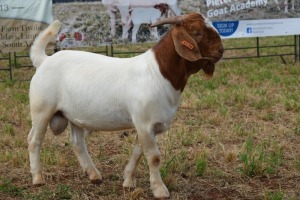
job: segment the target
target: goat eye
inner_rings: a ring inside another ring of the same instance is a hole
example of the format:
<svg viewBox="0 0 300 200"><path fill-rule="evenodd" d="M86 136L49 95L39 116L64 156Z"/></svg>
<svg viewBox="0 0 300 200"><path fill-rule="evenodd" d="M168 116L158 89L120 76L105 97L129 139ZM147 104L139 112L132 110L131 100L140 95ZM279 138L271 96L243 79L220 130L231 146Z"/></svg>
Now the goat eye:
<svg viewBox="0 0 300 200"><path fill-rule="evenodd" d="M198 32L194 32L194 36L196 37L201 36L201 33L197 31Z"/></svg>

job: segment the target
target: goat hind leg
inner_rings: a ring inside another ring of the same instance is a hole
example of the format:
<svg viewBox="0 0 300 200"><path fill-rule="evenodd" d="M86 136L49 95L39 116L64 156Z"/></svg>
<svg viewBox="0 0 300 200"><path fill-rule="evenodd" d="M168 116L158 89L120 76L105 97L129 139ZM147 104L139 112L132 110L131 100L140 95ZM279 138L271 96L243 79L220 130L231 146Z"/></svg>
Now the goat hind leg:
<svg viewBox="0 0 300 200"><path fill-rule="evenodd" d="M137 33L139 29L140 25L141 24L134 24L132 31L132 41L133 43L137 42Z"/></svg>
<svg viewBox="0 0 300 200"><path fill-rule="evenodd" d="M129 6L119 5L121 6L118 6L119 11L121 16L122 34L122 40L124 40L128 39L128 32L131 27L131 18L129 12Z"/></svg>
<svg viewBox="0 0 300 200"><path fill-rule="evenodd" d="M135 145L132 154L128 163L125 168L124 173L124 178L123 187L126 188L132 188L136 187L136 182L135 173L137 165L139 161L142 156L142 152L143 154L141 147L138 143L138 136L136 136Z"/></svg>
<svg viewBox="0 0 300 200"><path fill-rule="evenodd" d="M78 159L80 164L83 169L83 171L87 173L91 182L95 184L101 184L102 182L102 178L101 174L96 168L87 150L87 146L85 142L85 136L89 135L90 131L80 128L73 124L71 124L71 128L70 141L73 147L73 149Z"/></svg>
<svg viewBox="0 0 300 200"><path fill-rule="evenodd" d="M32 183L37 186L46 184L45 183L45 181L42 175L42 173L40 161L40 152L42 144L46 131L48 123L48 121L38 120L40 121L35 121L32 123L32 127L27 139L28 143L28 147L30 163L30 171L32 175Z"/></svg>

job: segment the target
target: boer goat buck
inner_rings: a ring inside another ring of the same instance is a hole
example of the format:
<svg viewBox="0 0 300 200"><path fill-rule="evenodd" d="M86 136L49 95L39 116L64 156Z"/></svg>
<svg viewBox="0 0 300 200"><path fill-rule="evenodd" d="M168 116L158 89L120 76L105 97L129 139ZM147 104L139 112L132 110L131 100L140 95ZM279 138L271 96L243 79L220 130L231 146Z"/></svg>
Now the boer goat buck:
<svg viewBox="0 0 300 200"><path fill-rule="evenodd" d="M91 183L102 183L102 177L88 154L85 137L93 131L113 131L135 127L137 131L136 143L129 161L125 169L123 187L131 188L136 186L135 171L138 163L143 153L148 163L150 174L150 183L153 194L157 198L169 197L169 192L162 180L159 169L161 160L160 153L156 141L156 135L167 131L179 106L180 97L189 76L203 69L207 75L212 76L215 64L222 58L224 50L220 37L217 31L203 15L196 13L192 13L161 20L151 26L157 26L163 24L175 24L172 28L155 46L139 56L128 58L113 58L88 52L68 50L60 51L50 56L45 55L46 45L54 39L60 28L60 21L55 21L37 37L31 49L31 59L37 70L31 81L30 90L30 102L32 126L28 139L29 146L30 166L34 185L44 184L40 162L40 150L48 124L55 135L61 134L66 128L69 123L71 127L70 141L81 166L88 175Z"/></svg>

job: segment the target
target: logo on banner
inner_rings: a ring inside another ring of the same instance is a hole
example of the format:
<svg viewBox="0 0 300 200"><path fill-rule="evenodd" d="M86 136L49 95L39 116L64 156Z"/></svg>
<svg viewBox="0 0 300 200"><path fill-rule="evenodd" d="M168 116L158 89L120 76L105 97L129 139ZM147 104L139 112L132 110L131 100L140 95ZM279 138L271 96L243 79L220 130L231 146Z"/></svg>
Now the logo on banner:
<svg viewBox="0 0 300 200"><path fill-rule="evenodd" d="M248 34L252 34L253 32L252 28L251 27L247 27L249 28L246 28L246 33Z"/></svg>

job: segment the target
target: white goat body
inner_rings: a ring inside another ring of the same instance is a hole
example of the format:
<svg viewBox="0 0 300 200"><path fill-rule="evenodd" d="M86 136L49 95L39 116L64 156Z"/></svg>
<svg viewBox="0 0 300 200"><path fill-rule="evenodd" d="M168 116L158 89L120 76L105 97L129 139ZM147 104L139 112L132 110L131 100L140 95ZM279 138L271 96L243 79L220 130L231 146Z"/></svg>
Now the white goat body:
<svg viewBox="0 0 300 200"><path fill-rule="evenodd" d="M137 33L139 29L142 24L149 24L149 25L154 23L161 18L166 17L168 17L166 15L167 11L166 10L163 14L158 8L151 8L135 7L137 8L132 8L130 16L133 24L132 35L132 42L136 42L137 40ZM150 32L151 34L154 38L159 39L158 33L157 31L157 27L149 27Z"/></svg>
<svg viewBox="0 0 300 200"><path fill-rule="evenodd" d="M149 0L145 1L137 0L102 0L103 5L107 8L110 16L111 24L110 23L111 30L111 34L114 38L116 34L116 12L119 11L121 16L122 32L122 39L126 39L128 36L128 32L131 26L130 14L130 10L133 8L138 7L146 7L151 8L158 4L167 4L174 15L179 15L180 13L180 9L179 9L177 4L177 0Z"/></svg>
<svg viewBox="0 0 300 200"><path fill-rule="evenodd" d="M48 58L43 63L38 69L31 82L30 96L33 110L37 107L45 107L49 108L49 103L53 114L59 110L72 123L83 128L91 130L110 131L131 128L135 124L142 124L150 130L153 124L166 121L168 126L178 106L180 92L175 91L171 86L169 82L165 80L159 72L158 64L155 61L153 53L149 50L148 52L139 56L127 59L111 58L101 55L77 51L61 51ZM145 114L147 114L147 124L143 124L142 120L146 118ZM160 94L162 90L165 90L165 95ZM41 102L41 97L45 97L49 96ZM51 77L51 79L46 79L43 77ZM35 102L35 97L39 97L36 101ZM68 60L67 64L64 62Z"/></svg>

